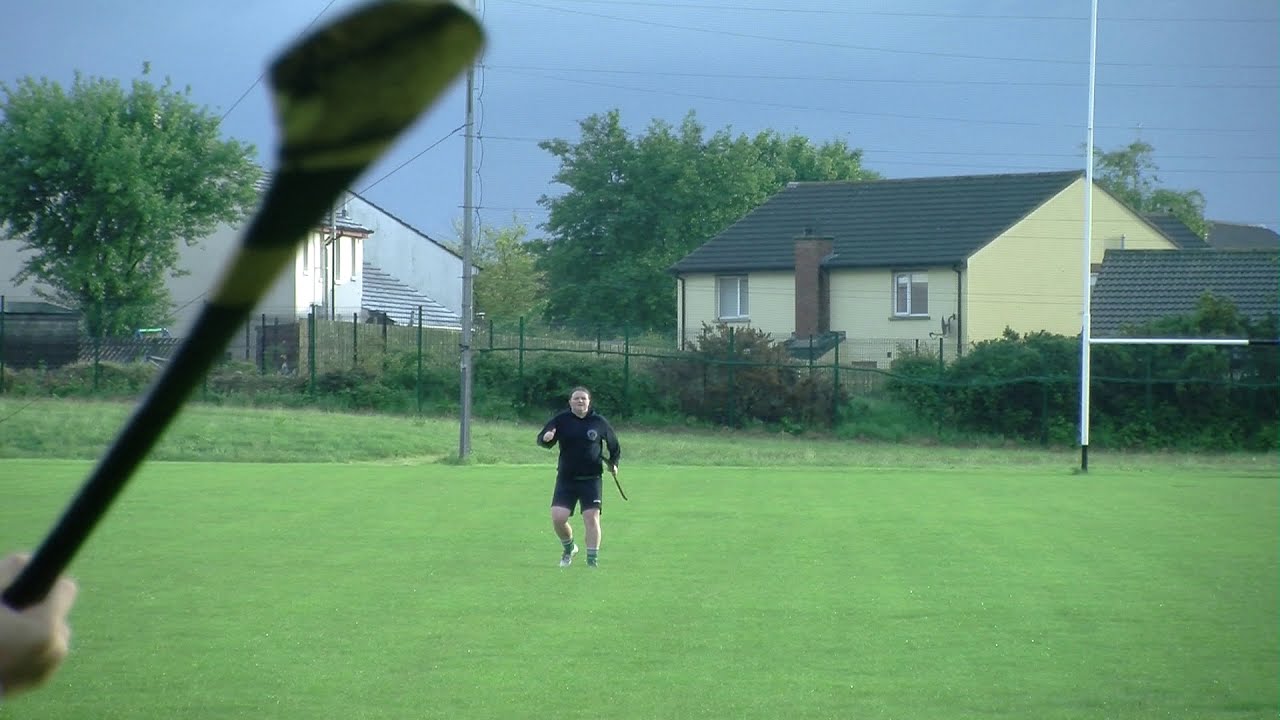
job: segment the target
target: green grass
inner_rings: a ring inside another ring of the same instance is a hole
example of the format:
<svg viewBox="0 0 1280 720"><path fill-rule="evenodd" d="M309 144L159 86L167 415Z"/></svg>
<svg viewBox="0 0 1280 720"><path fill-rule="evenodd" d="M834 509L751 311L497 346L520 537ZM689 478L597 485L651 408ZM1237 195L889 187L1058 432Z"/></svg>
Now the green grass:
<svg viewBox="0 0 1280 720"><path fill-rule="evenodd" d="M457 417L405 417L330 413L314 410L258 409L191 404L182 413L152 453L151 460L237 462L438 462L456 459L459 439ZM1039 467L1068 470L1079 465L1079 451L1014 445L969 447L871 441L769 432L640 427L615 418L628 463L691 466L898 468ZM97 459L132 411L133 403L0 398L0 458ZM1280 474L1280 462L1275 453L1183 454L1104 451L1095 448L1090 455L1093 466L1115 469L1178 468L1243 468L1253 472ZM550 454L533 444L538 425L477 420L472 431L472 462L479 464L544 464L552 462Z"/></svg>
<svg viewBox="0 0 1280 720"><path fill-rule="evenodd" d="M1075 475L1049 455L1029 464L974 462L933 461L925 450L900 465L885 447L870 449L878 468L828 446L790 466L786 454L805 445L780 439L667 438L655 433L629 436L637 455L621 477L632 501L607 497L601 570L555 568L558 549L546 520L553 456L534 450L538 464L452 465L403 460L341 464L148 463L72 568L81 585L72 657L48 689L7 701L3 717L19 720L187 718L790 718L1276 718L1280 565L1277 476L1255 462L1152 460ZM89 467L84 461L0 460L0 548L21 547L40 536ZM757 467L673 465L656 455L697 445L695 464L748 443ZM390 424L427 459L449 448L435 427L401 420ZM252 421L235 414L236 440L200 410L193 422L232 445L277 421L271 413ZM304 414L286 432L308 427L315 452L350 439ZM524 450L497 450L498 441L532 442L531 428L497 428L492 453L524 458Z"/></svg>
<svg viewBox="0 0 1280 720"><path fill-rule="evenodd" d="M533 446L534 426L480 421L473 430L474 460L458 467L456 420L192 406L179 419L72 568L84 591L75 613L75 654L50 688L5 705L10 718L489 717L1226 718L1276 717L1280 657L1277 458L1273 455L1094 454L1090 475L1073 474L1077 453L1012 447L954 448L740 432L645 429L618 423L626 452L622 479L634 501L608 499L602 571L554 568L557 549L545 516L554 456ZM131 409L116 403L0 399L0 493L0 549L29 546L42 535Z"/></svg>

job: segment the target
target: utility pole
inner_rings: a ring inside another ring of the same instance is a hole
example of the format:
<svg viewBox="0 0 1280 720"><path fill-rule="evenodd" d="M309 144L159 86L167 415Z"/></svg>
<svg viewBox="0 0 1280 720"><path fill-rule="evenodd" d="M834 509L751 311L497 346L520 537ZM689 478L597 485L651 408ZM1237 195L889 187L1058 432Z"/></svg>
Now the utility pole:
<svg viewBox="0 0 1280 720"><path fill-rule="evenodd" d="M459 459L465 459L471 454L472 372L472 340L474 320L472 278L474 228L473 187L474 105L475 61L467 68L466 83L464 146L464 182L462 248L462 307L460 348L461 352L460 367L461 378ZM471 0L471 9L475 11L475 0Z"/></svg>

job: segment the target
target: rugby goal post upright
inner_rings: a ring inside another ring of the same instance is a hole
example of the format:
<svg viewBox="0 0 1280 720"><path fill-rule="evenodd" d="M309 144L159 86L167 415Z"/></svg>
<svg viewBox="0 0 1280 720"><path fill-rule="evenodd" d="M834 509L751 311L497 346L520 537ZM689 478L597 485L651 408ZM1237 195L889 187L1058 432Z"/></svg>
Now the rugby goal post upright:
<svg viewBox="0 0 1280 720"><path fill-rule="evenodd" d="M1091 252L1092 205L1094 169L1094 129L1098 0L1092 0L1090 19L1089 68L1086 137L1085 178L1083 224L1081 368L1079 436L1081 451L1081 470L1087 473L1089 439L1091 299L1092 275Z"/></svg>

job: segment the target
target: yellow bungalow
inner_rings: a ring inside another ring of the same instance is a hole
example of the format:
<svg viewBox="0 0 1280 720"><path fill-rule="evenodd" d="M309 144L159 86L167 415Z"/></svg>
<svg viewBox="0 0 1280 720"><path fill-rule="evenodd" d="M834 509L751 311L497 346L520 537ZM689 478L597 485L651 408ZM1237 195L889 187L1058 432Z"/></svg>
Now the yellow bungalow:
<svg viewBox="0 0 1280 720"><path fill-rule="evenodd" d="M792 183L670 268L677 280L677 326L682 347L696 339L704 323L752 326L788 343L797 355L824 355L839 344L840 361L885 365L902 349L943 347L951 356L973 343L998 336L1008 327L1019 332L1044 331L1072 335L1081 331L1084 174L1080 171L1055 172L844 182ZM1091 267L1096 269L1107 249L1174 249L1205 246L1195 234L1170 232L1094 185Z"/></svg>

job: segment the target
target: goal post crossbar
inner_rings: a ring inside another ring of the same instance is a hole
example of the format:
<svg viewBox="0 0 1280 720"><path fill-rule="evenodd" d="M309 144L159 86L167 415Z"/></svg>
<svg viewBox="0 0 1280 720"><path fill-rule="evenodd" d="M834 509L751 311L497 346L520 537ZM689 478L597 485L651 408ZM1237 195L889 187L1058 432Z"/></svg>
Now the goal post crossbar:
<svg viewBox="0 0 1280 720"><path fill-rule="evenodd" d="M1256 338L1138 338L1090 337L1088 342L1092 345L1208 345L1227 346L1280 345L1280 339Z"/></svg>

